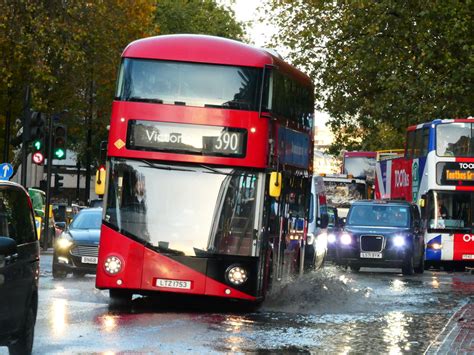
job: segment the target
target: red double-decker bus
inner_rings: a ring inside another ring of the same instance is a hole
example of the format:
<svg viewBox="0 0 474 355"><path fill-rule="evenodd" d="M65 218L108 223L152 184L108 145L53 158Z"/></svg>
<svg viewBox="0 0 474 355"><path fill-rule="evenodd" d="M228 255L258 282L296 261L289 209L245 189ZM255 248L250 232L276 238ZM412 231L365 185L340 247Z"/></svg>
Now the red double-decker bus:
<svg viewBox="0 0 474 355"><path fill-rule="evenodd" d="M313 146L313 85L308 77L279 58L264 50L223 38L191 35L172 35L147 38L133 42L124 50L112 112L108 144L107 181L96 281L97 288L110 290L111 302L129 301L133 294L147 294L151 291L180 293L238 299L258 303L263 299L272 281L304 270L304 253L320 244L305 245L310 204Z"/></svg>

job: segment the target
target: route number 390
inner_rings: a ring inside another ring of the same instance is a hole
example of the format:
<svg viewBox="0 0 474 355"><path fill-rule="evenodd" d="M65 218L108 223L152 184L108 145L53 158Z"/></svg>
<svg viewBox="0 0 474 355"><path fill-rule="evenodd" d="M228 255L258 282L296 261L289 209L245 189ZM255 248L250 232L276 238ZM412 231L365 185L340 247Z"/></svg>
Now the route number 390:
<svg viewBox="0 0 474 355"><path fill-rule="evenodd" d="M223 151L229 151L237 152L239 147L239 137L238 133L230 132L224 132L218 137L217 138L214 147L216 150Z"/></svg>

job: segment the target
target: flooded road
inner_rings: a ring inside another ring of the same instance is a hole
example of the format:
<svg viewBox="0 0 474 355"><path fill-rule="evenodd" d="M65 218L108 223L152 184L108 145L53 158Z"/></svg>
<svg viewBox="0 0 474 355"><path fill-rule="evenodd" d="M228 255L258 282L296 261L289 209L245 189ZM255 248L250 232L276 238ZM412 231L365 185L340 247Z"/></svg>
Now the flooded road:
<svg viewBox="0 0 474 355"><path fill-rule="evenodd" d="M135 299L129 309L108 309L108 292L94 289L94 276L79 278L70 276L63 280L54 280L51 275L51 256L42 256L42 269L40 283L40 303L36 329L34 354L55 353L59 354L84 353L217 353L221 352L244 353L268 353L272 352L303 353L331 352L336 353L422 353L436 337L452 314L474 293L474 275L468 273L450 273L429 270L422 275L402 276L398 270L362 269L359 274L329 266L323 270L306 276L290 284L281 286L272 293L258 312L248 313L236 313L229 307L222 309L187 299L157 300L146 298ZM0 354L7 353L6 348L1 348Z"/></svg>

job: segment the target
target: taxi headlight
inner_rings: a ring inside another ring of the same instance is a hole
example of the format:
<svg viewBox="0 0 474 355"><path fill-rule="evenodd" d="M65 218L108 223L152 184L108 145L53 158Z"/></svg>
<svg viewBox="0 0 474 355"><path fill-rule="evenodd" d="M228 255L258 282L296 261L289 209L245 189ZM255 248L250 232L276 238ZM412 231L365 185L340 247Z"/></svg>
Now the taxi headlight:
<svg viewBox="0 0 474 355"><path fill-rule="evenodd" d="M395 247L403 247L405 244L405 238L403 236L399 235L398 235L393 238L393 243Z"/></svg>
<svg viewBox="0 0 474 355"><path fill-rule="evenodd" d="M352 243L352 239L351 235L347 233L343 233L340 238L340 240L341 244L346 245L350 245Z"/></svg>
<svg viewBox="0 0 474 355"><path fill-rule="evenodd" d="M104 263L104 267L106 272L111 275L114 275L120 272L122 269L123 264L120 258L116 256L112 255L112 256L107 257Z"/></svg>
<svg viewBox="0 0 474 355"><path fill-rule="evenodd" d="M241 285L246 282L248 278L248 274L246 270L242 267L241 266L233 265L234 266L230 266L226 272L227 280L234 285L238 286Z"/></svg>
<svg viewBox="0 0 474 355"><path fill-rule="evenodd" d="M330 233L329 235L328 233L327 240L329 244L334 244L336 241L336 235L334 233Z"/></svg>

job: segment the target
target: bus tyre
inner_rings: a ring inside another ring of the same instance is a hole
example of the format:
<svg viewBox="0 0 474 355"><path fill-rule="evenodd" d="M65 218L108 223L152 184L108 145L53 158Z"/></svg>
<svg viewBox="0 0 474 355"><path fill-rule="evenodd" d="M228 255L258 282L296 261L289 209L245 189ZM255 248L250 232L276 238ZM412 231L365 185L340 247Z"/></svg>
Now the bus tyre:
<svg viewBox="0 0 474 355"><path fill-rule="evenodd" d="M125 306L129 304L132 298L132 294L131 292L127 290L117 289L110 289L109 292L110 302L110 306L115 307Z"/></svg>
<svg viewBox="0 0 474 355"><path fill-rule="evenodd" d="M402 267L402 274L405 275L413 275L415 271L414 268L414 260L413 253L405 262L405 263Z"/></svg>
<svg viewBox="0 0 474 355"><path fill-rule="evenodd" d="M425 264L424 255L423 253L420 258L420 261L418 266L414 268L414 272L418 274L420 274L424 273L425 268Z"/></svg>

